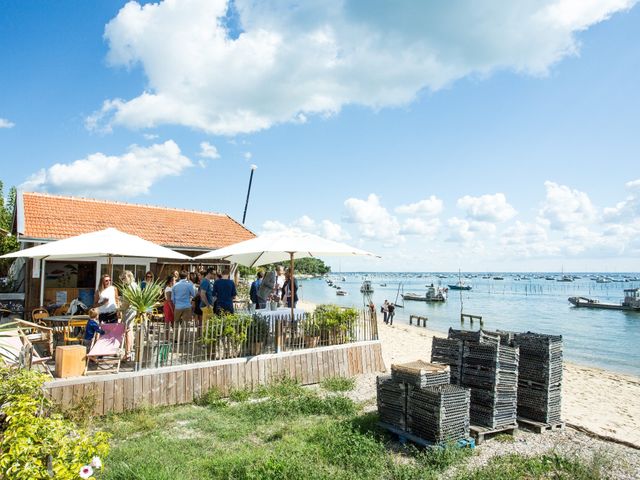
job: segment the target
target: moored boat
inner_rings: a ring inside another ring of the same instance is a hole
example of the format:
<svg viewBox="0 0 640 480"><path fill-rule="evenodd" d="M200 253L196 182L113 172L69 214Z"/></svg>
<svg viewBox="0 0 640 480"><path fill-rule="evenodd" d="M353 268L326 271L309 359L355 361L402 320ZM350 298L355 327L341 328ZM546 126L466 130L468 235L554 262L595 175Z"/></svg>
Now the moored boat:
<svg viewBox="0 0 640 480"><path fill-rule="evenodd" d="M625 296L623 301L618 304L601 302L596 299L592 299L585 297L571 297L567 300L576 307L580 307L602 309L627 310L636 311L640 311L640 288L635 288L633 289L625 289L624 292Z"/></svg>
<svg viewBox="0 0 640 480"><path fill-rule="evenodd" d="M414 293L407 293L401 295L404 300L416 301L431 302L443 302L447 300L447 288L435 287L432 283L427 289L426 293L422 295Z"/></svg>
<svg viewBox="0 0 640 480"><path fill-rule="evenodd" d="M450 290L463 290L467 291L472 289L471 285L464 284L464 282L460 281L455 284L449 284L448 286Z"/></svg>

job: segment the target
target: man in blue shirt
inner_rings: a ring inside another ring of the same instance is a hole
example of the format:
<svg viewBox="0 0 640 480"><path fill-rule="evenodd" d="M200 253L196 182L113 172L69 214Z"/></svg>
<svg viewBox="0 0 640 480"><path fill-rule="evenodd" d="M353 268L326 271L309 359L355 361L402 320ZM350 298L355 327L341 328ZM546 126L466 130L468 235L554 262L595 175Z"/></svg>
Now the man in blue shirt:
<svg viewBox="0 0 640 480"><path fill-rule="evenodd" d="M213 279L215 274L215 270L213 267L209 267L206 272L206 276L202 280L200 284L200 296L202 308L209 307L213 307L214 300L213 295Z"/></svg>
<svg viewBox="0 0 640 480"><path fill-rule="evenodd" d="M188 321L192 319L192 309L191 302L195 294L195 287L188 279L188 273L186 270L182 270L179 274L180 279L172 288L171 297L174 304L174 322Z"/></svg>
<svg viewBox="0 0 640 480"><path fill-rule="evenodd" d="M232 314L234 313L233 300L237 295L235 283L231 280L229 278L230 271L228 267L223 272L223 278L216 280L213 289L213 294L216 298L217 305L217 309L216 313L227 312Z"/></svg>

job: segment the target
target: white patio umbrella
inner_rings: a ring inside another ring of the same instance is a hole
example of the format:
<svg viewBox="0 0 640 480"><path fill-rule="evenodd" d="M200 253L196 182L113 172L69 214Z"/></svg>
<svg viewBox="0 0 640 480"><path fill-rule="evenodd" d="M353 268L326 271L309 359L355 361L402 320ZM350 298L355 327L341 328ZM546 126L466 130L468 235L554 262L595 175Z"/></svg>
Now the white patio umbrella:
<svg viewBox="0 0 640 480"><path fill-rule="evenodd" d="M300 258L326 256L363 256L380 257L372 253L338 242L328 240L313 234L284 231L285 232L271 233L267 234L206 253L194 259L221 259L247 266L254 267L289 260L291 269L292 287L292 299L293 297L293 284L294 258ZM294 302L291 301L291 318L294 319Z"/></svg>
<svg viewBox="0 0 640 480"><path fill-rule="evenodd" d="M0 258L10 258L25 257L39 259L61 260L82 257L108 257L108 268L112 275L112 258L120 256L125 257L145 257L166 258L184 260L192 260L188 256L133 235L122 232L114 228L108 228L103 230L88 233L51 242L4 255ZM43 284L41 280L41 298L43 293Z"/></svg>
<svg viewBox="0 0 640 480"><path fill-rule="evenodd" d="M115 256L167 258L185 260L191 260L188 256L133 235L122 232L114 228L106 229L51 242L4 255L0 258L9 258L24 257L35 258L68 259L82 257L111 257Z"/></svg>

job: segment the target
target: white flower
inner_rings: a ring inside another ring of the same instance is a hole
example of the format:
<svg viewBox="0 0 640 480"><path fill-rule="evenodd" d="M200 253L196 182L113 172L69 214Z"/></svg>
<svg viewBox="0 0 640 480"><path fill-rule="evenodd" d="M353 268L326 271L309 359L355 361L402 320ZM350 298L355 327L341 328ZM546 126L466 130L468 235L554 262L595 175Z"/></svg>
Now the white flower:
<svg viewBox="0 0 640 480"><path fill-rule="evenodd" d="M94 468L98 469L102 468L102 464L101 460L98 456L94 456L91 461L90 465Z"/></svg>
<svg viewBox="0 0 640 480"><path fill-rule="evenodd" d="M86 479L90 478L93 474L93 469L90 465L86 465L82 467L81 466L80 472L79 474L81 478Z"/></svg>

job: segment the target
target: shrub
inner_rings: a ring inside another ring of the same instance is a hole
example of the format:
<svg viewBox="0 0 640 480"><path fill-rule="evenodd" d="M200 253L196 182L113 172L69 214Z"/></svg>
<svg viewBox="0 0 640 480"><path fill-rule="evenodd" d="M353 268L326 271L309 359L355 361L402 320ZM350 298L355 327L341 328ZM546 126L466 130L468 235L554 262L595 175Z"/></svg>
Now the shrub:
<svg viewBox="0 0 640 480"><path fill-rule="evenodd" d="M340 343L348 340L353 334L353 328L358 317L358 311L354 308L345 308L334 305L319 305L314 312L315 320L320 329L321 335L325 341L328 339L333 343Z"/></svg>
<svg viewBox="0 0 640 480"><path fill-rule="evenodd" d="M333 392L344 392L353 390L355 386L355 378L336 377L332 377L324 380L320 384L322 388L328 391Z"/></svg>
<svg viewBox="0 0 640 480"><path fill-rule="evenodd" d="M100 432L91 435L80 429L72 422L63 418L60 414L51 413L49 402L42 387L46 377L33 371L9 369L0 366L0 477L16 479L78 479L81 467L91 464L93 457L104 458L108 451L107 434Z"/></svg>

